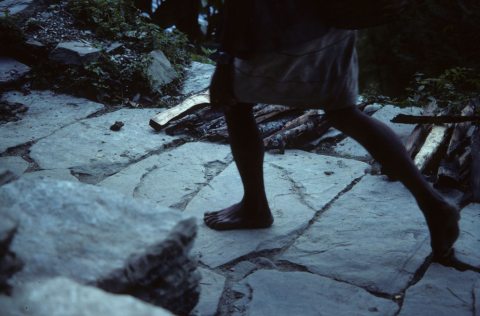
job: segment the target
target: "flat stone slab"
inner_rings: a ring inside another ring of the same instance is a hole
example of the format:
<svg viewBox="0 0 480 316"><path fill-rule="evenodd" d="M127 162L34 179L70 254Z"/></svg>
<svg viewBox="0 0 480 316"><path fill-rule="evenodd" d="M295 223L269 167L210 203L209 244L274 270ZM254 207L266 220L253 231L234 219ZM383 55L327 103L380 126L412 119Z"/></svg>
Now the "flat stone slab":
<svg viewBox="0 0 480 316"><path fill-rule="evenodd" d="M58 44L49 55L50 59L64 65L85 65L98 60L101 54L101 49L96 48L88 44L81 42L72 41L70 42L63 42Z"/></svg>
<svg viewBox="0 0 480 316"><path fill-rule="evenodd" d="M451 315L460 316L464 316L479 315L480 309L480 275L470 271L462 272L433 263L428 269L423 278L419 282L408 289L405 294L405 298L399 315L404 316L418 315L427 316Z"/></svg>
<svg viewBox="0 0 480 316"><path fill-rule="evenodd" d="M233 304L237 311L234 315L262 316L267 315L285 316L300 315L304 316L333 315L396 315L400 307L393 301L377 297L358 287L309 273L301 272L281 272L269 270L261 270L254 273L233 287L233 291L244 297Z"/></svg>
<svg viewBox="0 0 480 316"><path fill-rule="evenodd" d="M455 248L458 259L467 263L473 266L480 267L480 204L476 203L472 203L465 207L461 212L460 228L461 232L459 238L455 244Z"/></svg>
<svg viewBox="0 0 480 316"><path fill-rule="evenodd" d="M392 295L405 289L415 273L431 252L428 229L424 218L413 197L400 182L388 182L387 177L367 175L349 191L336 200L279 259L305 266L311 272L360 286L372 291L386 293Z"/></svg>
<svg viewBox="0 0 480 316"><path fill-rule="evenodd" d="M115 190L132 197L151 200L162 205L183 210L192 197L232 161L230 146L200 142L191 142L183 145L171 151L150 157L126 168L102 181L98 185Z"/></svg>
<svg viewBox="0 0 480 316"><path fill-rule="evenodd" d="M183 83L180 92L180 94L187 96L193 95L202 92L207 89L210 85L212 77L216 67L212 65L196 62L192 62L190 66L186 70Z"/></svg>
<svg viewBox="0 0 480 316"><path fill-rule="evenodd" d="M19 221L18 231L14 237L10 250L25 263L25 267L8 281L14 287L29 281L59 276L63 276L85 285L93 285L112 293L127 293L153 304L162 306L179 314L186 314L197 304L199 275L196 262L190 259L190 251L197 231L195 218L169 208L159 206L147 201L134 200L119 193L103 188L86 184L35 178L24 178L0 187L0 217L17 214Z"/></svg>
<svg viewBox="0 0 480 316"><path fill-rule="evenodd" d="M328 203L357 178L363 176L368 165L358 161L328 157L295 150L288 151L283 155L266 155L264 169L267 196L275 221L272 227L266 229L223 231L216 231L209 228L203 223L203 214L207 211L213 211L222 209L240 201L243 194L243 187L236 166L232 164L216 177L195 196L185 209L185 213L193 215L198 218L199 229L193 252L198 254L201 262L212 268L220 266L247 254L255 252L282 248L306 228L315 213ZM333 174L328 176L323 171L328 169Z"/></svg>
<svg viewBox="0 0 480 316"><path fill-rule="evenodd" d="M35 160L42 169L69 169L76 173L99 176L104 176L116 173L126 165L133 162L150 153L161 150L178 138L169 136L162 132L155 132L148 124L150 118L157 113L159 109L123 109L97 117L84 120L68 126L39 141L31 147L30 157ZM122 121L125 125L117 132L108 129L117 121Z"/></svg>
<svg viewBox="0 0 480 316"><path fill-rule="evenodd" d="M414 124L403 124L391 123L390 120L398 114L415 115L420 115L423 113L423 109L415 107L405 108L401 108L391 105L387 105L373 114L372 117L377 119L389 126L400 138L403 143L408 139L415 126ZM370 154L357 142L349 137L339 143L335 148L335 152L341 155L354 157L371 158Z"/></svg>
<svg viewBox="0 0 480 316"><path fill-rule="evenodd" d="M64 127L103 109L103 105L88 100L66 95L57 95L50 91L32 91L30 95L25 96L21 93L12 91L6 93L2 96L2 100L24 104L29 110L19 115L23 118L20 121L7 123L0 126L0 135L2 135L2 140L0 143L0 153L10 148L43 138L59 130ZM48 149L53 156L56 150Z"/></svg>
<svg viewBox="0 0 480 316"><path fill-rule="evenodd" d="M0 56L0 85L12 83L16 81L25 75L30 71L30 67L27 66L9 57L4 56Z"/></svg>
<svg viewBox="0 0 480 316"><path fill-rule="evenodd" d="M171 312L162 308L153 306L131 296L127 295L118 295L112 294L91 286L82 285L66 278L59 277L51 279L29 282L19 287L15 288L12 296L0 296L0 302L3 316L33 315L38 316L63 316L67 315L86 316L96 316L100 315L109 316L128 316L132 315L141 316L174 316Z"/></svg>
<svg viewBox="0 0 480 316"><path fill-rule="evenodd" d="M5 15L4 10L9 10L9 15L14 15L20 13L28 7L33 1L34 0L2 0L0 3L0 17L4 17Z"/></svg>
<svg viewBox="0 0 480 316"><path fill-rule="evenodd" d="M49 170L44 170L32 172L25 173L20 177L24 178L28 178L35 177L52 179L66 181L79 182L79 181L76 177L71 174L70 170L66 169L53 169Z"/></svg>
<svg viewBox="0 0 480 316"><path fill-rule="evenodd" d="M21 176L28 168L29 167L29 163L22 158L17 156L8 156L6 157L0 157L0 168L2 168L7 169L14 173L17 177Z"/></svg>
<svg viewBox="0 0 480 316"><path fill-rule="evenodd" d="M190 315L193 316L214 316L217 311L219 302L225 286L226 278L207 269L199 268L199 270L202 275L202 279L200 283L200 295L199 302L193 310Z"/></svg>

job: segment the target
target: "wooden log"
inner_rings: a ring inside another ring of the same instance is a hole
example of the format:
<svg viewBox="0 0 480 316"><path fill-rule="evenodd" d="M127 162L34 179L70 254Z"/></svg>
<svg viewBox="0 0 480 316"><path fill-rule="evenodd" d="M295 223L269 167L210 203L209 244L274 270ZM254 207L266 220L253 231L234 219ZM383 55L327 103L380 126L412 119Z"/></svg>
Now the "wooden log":
<svg viewBox="0 0 480 316"><path fill-rule="evenodd" d="M410 157L414 158L414 154L417 150L421 143L431 130L432 126L431 124L418 124L414 129L405 143L405 147ZM433 115L438 107L435 101L433 101L426 107L424 111L423 116L429 116Z"/></svg>
<svg viewBox="0 0 480 316"><path fill-rule="evenodd" d="M457 123L454 128L447 152L447 157L452 157L459 148L467 132L471 126L471 122L464 122L460 123ZM472 116L474 113L473 103L469 103L461 112L461 116Z"/></svg>
<svg viewBox="0 0 480 316"><path fill-rule="evenodd" d="M278 113L283 113L281 112L299 110L291 107L278 105L267 105L259 110L254 112L254 116L257 117L267 114L272 113L272 112L277 114Z"/></svg>
<svg viewBox="0 0 480 316"><path fill-rule="evenodd" d="M471 164L471 181L472 201L479 203L480 201L480 127L477 126L472 137L471 157L472 161Z"/></svg>
<svg viewBox="0 0 480 316"><path fill-rule="evenodd" d="M201 93L188 98L180 104L156 115L151 119L149 125L157 131L161 130L170 124L171 121L180 119L181 118L192 113L197 110L207 106L210 102L210 95L207 93Z"/></svg>
<svg viewBox="0 0 480 316"><path fill-rule="evenodd" d="M458 116L447 115L441 116L429 116L431 117L423 116L417 116L409 115L399 114L391 120L392 123L411 124L435 124L456 123L467 122L480 121L480 116L470 116L466 117Z"/></svg>
<svg viewBox="0 0 480 316"><path fill-rule="evenodd" d="M422 171L437 151L442 143L446 141L448 137L448 125L434 125L431 131L427 137L424 144L416 156L414 162L418 169Z"/></svg>

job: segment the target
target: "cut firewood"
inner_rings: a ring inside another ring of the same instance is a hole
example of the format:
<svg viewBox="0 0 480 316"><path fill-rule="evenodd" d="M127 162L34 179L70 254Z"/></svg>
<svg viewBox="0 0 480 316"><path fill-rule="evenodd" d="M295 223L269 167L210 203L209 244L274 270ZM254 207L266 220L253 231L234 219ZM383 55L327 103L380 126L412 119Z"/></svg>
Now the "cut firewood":
<svg viewBox="0 0 480 316"><path fill-rule="evenodd" d="M294 108L286 106L276 105L268 105L264 107L254 113L254 115L256 118L263 115L271 113L275 113L275 114L284 112L289 111L295 110Z"/></svg>
<svg viewBox="0 0 480 316"><path fill-rule="evenodd" d="M416 156L414 162L418 169L422 171L437 151L441 144L447 140L448 136L448 125L434 125L431 131L427 137L424 144Z"/></svg>
<svg viewBox="0 0 480 316"><path fill-rule="evenodd" d="M454 128L447 152L447 157L452 157L462 142L467 132L471 126L471 122L463 122L461 123L457 123ZM461 116L472 116L474 113L473 103L469 103L461 112Z"/></svg>
<svg viewBox="0 0 480 316"><path fill-rule="evenodd" d="M399 114L391 120L392 123L409 124L435 124L456 123L467 122L480 121L480 116L467 116L469 117L447 115L441 116L417 116L409 115Z"/></svg>
<svg viewBox="0 0 480 316"><path fill-rule="evenodd" d="M405 143L405 147L410 157L414 157L413 155L417 150L421 143L432 128L432 124L418 124L414 129ZM433 115L437 108L437 105L435 101L433 101L426 107L424 111L423 116L429 116Z"/></svg>
<svg viewBox="0 0 480 316"><path fill-rule="evenodd" d="M471 184L472 198L473 202L480 202L480 127L477 126L474 133L472 137L472 141L471 160L472 158L471 167Z"/></svg>
<svg viewBox="0 0 480 316"><path fill-rule="evenodd" d="M153 117L150 121L149 125L157 131L159 131L169 125L172 120L177 120L187 115L191 114L195 111L202 108L207 106L210 102L210 97L209 93L201 93L203 94L198 94L186 99L185 101L178 105L172 108L158 114Z"/></svg>

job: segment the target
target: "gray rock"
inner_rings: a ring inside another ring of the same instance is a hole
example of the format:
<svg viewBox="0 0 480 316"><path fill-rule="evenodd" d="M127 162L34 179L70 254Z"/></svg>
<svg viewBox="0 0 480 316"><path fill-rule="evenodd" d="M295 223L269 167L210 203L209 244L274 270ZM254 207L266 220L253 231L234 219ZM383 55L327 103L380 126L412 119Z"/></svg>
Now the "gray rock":
<svg viewBox="0 0 480 316"><path fill-rule="evenodd" d="M383 105L376 103L372 104L371 104L365 107L364 112L369 115L373 114L374 113L383 108Z"/></svg>
<svg viewBox="0 0 480 316"><path fill-rule="evenodd" d="M190 315L192 316L196 315L203 316L213 316L217 312L219 301L224 289L226 278L207 269L199 268L202 275L202 279L200 285L200 297L199 301L197 305L193 310Z"/></svg>
<svg viewBox="0 0 480 316"><path fill-rule="evenodd" d="M405 142L413 130L416 125L408 124L401 124L391 123L390 120L398 114L417 115L421 115L423 109L412 107L403 109L392 105L386 105L375 113L372 117L377 119L389 126L400 138L403 143ZM351 138L346 138L335 147L335 151L339 154L346 156L369 158L371 157L370 155L361 145Z"/></svg>
<svg viewBox="0 0 480 316"><path fill-rule="evenodd" d="M44 170L26 173L25 173L20 177L25 178L37 177L44 178L48 178L58 180L66 181L79 182L79 180L71 174L70 170L66 169L53 169L49 170Z"/></svg>
<svg viewBox="0 0 480 316"><path fill-rule="evenodd" d="M110 113L97 117L84 120L68 126L39 141L31 147L30 157L35 160L42 169L70 169L76 173L99 176L111 175L119 171L127 164L132 163L150 153L161 151L164 147L172 144L179 137L172 137L156 132L148 126L149 119L159 111L156 109L124 109ZM116 121L121 121L125 124L119 132L113 132L108 128ZM55 148L54 152L51 148Z"/></svg>
<svg viewBox="0 0 480 316"><path fill-rule="evenodd" d="M196 270L196 262L190 260L189 254L196 232L195 219L174 210L143 201L134 200L116 192L99 187L77 183L34 178L32 179L21 179L0 188L0 216L7 214L17 213L19 217L19 229L11 245L11 250L25 263L25 267L9 281L12 287L41 278L64 276L86 285L93 285L111 293L127 293L153 304L166 308L177 314L187 314L197 303L199 274Z"/></svg>
<svg viewBox="0 0 480 316"><path fill-rule="evenodd" d="M73 42L69 42L59 43L51 53L50 52L49 59L56 61L60 64L67 65L85 65L98 60L101 54L101 50L85 43L72 41Z"/></svg>
<svg viewBox="0 0 480 316"><path fill-rule="evenodd" d="M212 65L196 62L192 62L189 68L187 68L185 74L183 83L180 92L180 94L187 96L193 95L201 92L207 89L210 85L212 77L216 67Z"/></svg>
<svg viewBox="0 0 480 316"><path fill-rule="evenodd" d="M163 85L167 84L171 82L177 78L177 74L166 57L163 52L159 50L155 50L148 55L153 58L153 62L148 69L148 73L153 79L157 81L154 88L158 88Z"/></svg>
<svg viewBox="0 0 480 316"><path fill-rule="evenodd" d="M331 279L303 272L281 272L270 270L260 270L251 275L233 287L233 291L244 297L233 304L240 312L234 315L242 315L259 316L270 315L283 316L300 315L304 316L333 315L396 315L399 308L395 302L374 296L362 289L349 284L335 281Z"/></svg>
<svg viewBox="0 0 480 316"><path fill-rule="evenodd" d="M264 166L267 197L275 219L273 226L268 229L226 231L216 231L209 228L203 223L203 215L205 211L215 211L229 206L241 200L243 192L241 181L236 166L232 164L216 177L195 196L185 209L186 213L196 216L201 223L193 252L199 254L201 262L212 268L218 267L244 255L258 251L278 249L283 247L294 239L301 232L305 229L317 210L321 209L350 184L355 179L361 177L368 165L357 161L334 158L333 162L328 164L332 157L325 157L300 151L291 150L280 156L267 154L265 158L267 162ZM327 177L323 171L327 169L335 173ZM341 160L341 167L336 163ZM302 164L302 168L297 167Z"/></svg>
<svg viewBox="0 0 480 316"><path fill-rule="evenodd" d="M27 66L9 57L4 56L0 56L0 86L4 84L9 84L19 80L24 76L30 71L30 67Z"/></svg>
<svg viewBox="0 0 480 316"><path fill-rule="evenodd" d="M238 281L242 279L257 269L257 265L251 262L247 261L243 261L235 265L235 267L231 269L230 275L233 279Z"/></svg>
<svg viewBox="0 0 480 316"><path fill-rule="evenodd" d="M109 316L173 316L172 313L162 308L153 306L128 295L117 295L109 293L95 287L82 285L63 277L56 277L56 278L38 281L29 282L16 288L13 292L12 296L0 296L0 304L2 307L2 316L9 316L33 315L38 316L65 316L69 315L84 316L96 316L100 315Z"/></svg>
<svg viewBox="0 0 480 316"><path fill-rule="evenodd" d="M29 108L27 112L19 114L23 118L20 121L7 123L0 126L0 133L2 137L0 144L0 153L10 148L40 139L78 120L103 109L103 105L97 103L67 95L57 95L50 91L32 91L32 93L26 96L18 92L7 92L2 96L2 100L21 103Z"/></svg>
<svg viewBox="0 0 480 316"><path fill-rule="evenodd" d="M20 13L28 7L33 1L34 0L4 0L0 2L0 17L4 17L5 15L4 11L9 9L9 14L12 15L18 14Z"/></svg>
<svg viewBox="0 0 480 316"><path fill-rule="evenodd" d="M252 260L260 267L266 269L276 269L277 267L272 261L267 258L263 257L259 257Z"/></svg>
<svg viewBox="0 0 480 316"><path fill-rule="evenodd" d="M183 210L194 195L203 187L217 174L227 166L232 160L229 146L199 142L185 144L174 150L158 155L150 157L126 168L102 181L98 185L115 190L136 198L147 199L163 205Z"/></svg>
<svg viewBox="0 0 480 316"><path fill-rule="evenodd" d="M461 212L460 226L461 230L460 236L455 245L456 254L458 259L476 267L480 267L480 251L479 253L480 245L480 204L476 203L472 203L465 207Z"/></svg>
<svg viewBox="0 0 480 316"><path fill-rule="evenodd" d="M18 178L18 175L9 170L4 168L0 168L0 186L1 186L10 182Z"/></svg>
<svg viewBox="0 0 480 316"><path fill-rule="evenodd" d="M427 316L448 316L452 315L459 316L464 316L478 315L478 299L480 292L480 276L471 271L459 272L452 268L447 268L435 263L433 263L419 282L408 289L405 294L405 298L399 315L404 316L418 315Z"/></svg>
<svg viewBox="0 0 480 316"><path fill-rule="evenodd" d="M16 176L16 177L20 177L28 168L29 167L29 163L22 158L17 156L9 156L5 157L0 157L0 168L4 168L9 170L13 172Z"/></svg>
<svg viewBox="0 0 480 316"><path fill-rule="evenodd" d="M317 144L324 141L332 141L336 139L343 134L342 132L332 127L321 137L317 140Z"/></svg>
<svg viewBox="0 0 480 316"><path fill-rule="evenodd" d="M376 292L395 294L406 288L415 273L430 253L428 229L425 220L412 195L398 182L388 182L387 177L367 175L349 191L336 200L279 259L284 260L307 267L311 272L360 286Z"/></svg>

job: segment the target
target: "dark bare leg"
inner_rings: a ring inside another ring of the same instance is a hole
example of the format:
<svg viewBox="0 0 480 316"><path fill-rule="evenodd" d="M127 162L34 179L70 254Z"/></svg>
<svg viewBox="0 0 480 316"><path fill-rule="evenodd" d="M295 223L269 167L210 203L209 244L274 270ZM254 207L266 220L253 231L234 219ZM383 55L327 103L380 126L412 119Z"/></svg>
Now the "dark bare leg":
<svg viewBox="0 0 480 316"><path fill-rule="evenodd" d="M265 192L263 174L263 167L264 149L263 142L253 115L252 104L239 103L224 110L229 134L232 153L241 177L244 188L244 197L239 203L222 210L215 212L209 212L205 213L204 218L205 223L211 228L219 230L250 228L265 228L270 226L273 222L273 217L269 208Z"/></svg>
<svg viewBox="0 0 480 316"><path fill-rule="evenodd" d="M406 151L400 139L389 127L377 120L370 117L353 106L352 107L335 111L328 111L327 114L333 126L354 139L366 148L376 161L396 175L399 179L414 196L426 219L430 231L434 256L434 260L439 261L448 256L459 234L458 221L460 217L457 209L444 201L431 187L416 167Z"/></svg>

